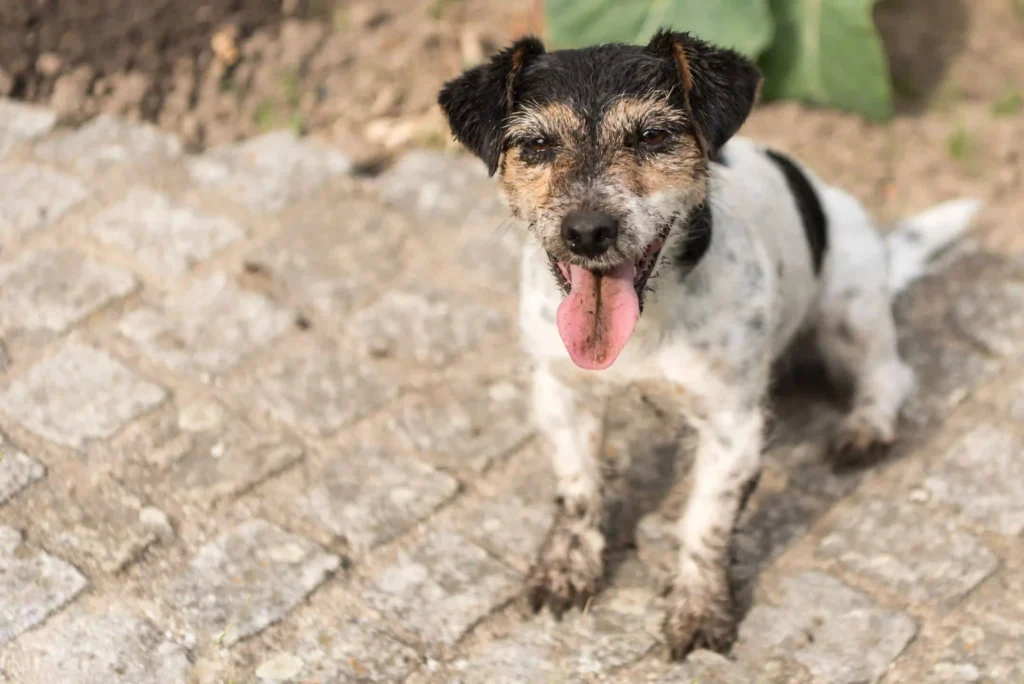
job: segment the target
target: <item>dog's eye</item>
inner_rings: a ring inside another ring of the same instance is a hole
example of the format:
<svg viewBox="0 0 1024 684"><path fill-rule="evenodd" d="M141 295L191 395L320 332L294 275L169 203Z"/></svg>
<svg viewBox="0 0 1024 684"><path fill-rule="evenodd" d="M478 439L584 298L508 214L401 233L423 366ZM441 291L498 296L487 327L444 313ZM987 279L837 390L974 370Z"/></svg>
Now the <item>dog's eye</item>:
<svg viewBox="0 0 1024 684"><path fill-rule="evenodd" d="M554 148L554 143L549 139L542 136L539 136L534 138L527 140L525 145L529 151L536 153L541 153L549 151Z"/></svg>
<svg viewBox="0 0 1024 684"><path fill-rule="evenodd" d="M639 141L642 145L651 146L656 146L665 142L668 138L668 134L665 130L659 129L646 129L641 133Z"/></svg>

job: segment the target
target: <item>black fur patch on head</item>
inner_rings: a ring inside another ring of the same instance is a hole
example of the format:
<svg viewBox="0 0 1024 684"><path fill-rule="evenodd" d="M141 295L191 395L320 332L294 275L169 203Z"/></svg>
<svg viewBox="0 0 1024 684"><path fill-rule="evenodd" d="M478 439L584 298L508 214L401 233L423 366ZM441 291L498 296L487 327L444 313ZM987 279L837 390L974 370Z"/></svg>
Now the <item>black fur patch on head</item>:
<svg viewBox="0 0 1024 684"><path fill-rule="evenodd" d="M777 165L785 178L798 209L810 250L814 275L820 275L828 241L828 233L827 220L819 198L808 178L790 158L780 153L770 150L765 150L765 154Z"/></svg>
<svg viewBox="0 0 1024 684"><path fill-rule="evenodd" d="M501 151L502 130L505 120L515 105L520 78L524 69L532 59L545 53L544 45L536 38L528 37L519 40L508 48L495 55L489 63L472 68L445 84L437 100L448 120L451 129L457 140L487 163L491 175L497 170Z"/></svg>
<svg viewBox="0 0 1024 684"><path fill-rule="evenodd" d="M684 103L691 115L705 145L705 152L710 159L716 158L718 151L739 129L745 121L758 97L762 76L754 63L733 50L718 48L684 32L674 32L664 29L657 32L646 48L650 53L672 61L681 84Z"/></svg>
<svg viewBox="0 0 1024 684"><path fill-rule="evenodd" d="M444 85L438 99L456 139L487 163L490 173L497 171L504 144L504 128L509 117L519 105L542 105L557 102L569 104L589 122L590 134L596 135L597 123L612 104L625 97L644 98L661 95L685 111L692 132L707 159L718 159L718 151L742 125L756 100L761 78L755 65L734 51L717 48L690 35L662 30L645 46L610 43L587 48L546 52L541 42L534 37L523 38L493 57L489 63L472 68Z"/></svg>

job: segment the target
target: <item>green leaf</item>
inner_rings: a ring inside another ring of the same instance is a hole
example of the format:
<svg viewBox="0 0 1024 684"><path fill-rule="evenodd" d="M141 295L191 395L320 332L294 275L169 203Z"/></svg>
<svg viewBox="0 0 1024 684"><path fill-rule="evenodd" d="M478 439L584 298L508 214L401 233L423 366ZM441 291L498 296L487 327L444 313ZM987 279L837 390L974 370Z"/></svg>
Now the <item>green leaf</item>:
<svg viewBox="0 0 1024 684"><path fill-rule="evenodd" d="M732 48L754 59L771 43L774 27L767 0L545 0L549 42L556 48L573 48L609 42L645 44L659 27L689 32L698 37L720 46Z"/></svg>
<svg viewBox="0 0 1024 684"><path fill-rule="evenodd" d="M762 95L767 99L794 98L821 105L839 107L859 113L870 119L884 121L893 116L892 93L886 57L872 18L872 10L875 0L770 0L777 23L773 46L761 58L761 67L766 77Z"/></svg>

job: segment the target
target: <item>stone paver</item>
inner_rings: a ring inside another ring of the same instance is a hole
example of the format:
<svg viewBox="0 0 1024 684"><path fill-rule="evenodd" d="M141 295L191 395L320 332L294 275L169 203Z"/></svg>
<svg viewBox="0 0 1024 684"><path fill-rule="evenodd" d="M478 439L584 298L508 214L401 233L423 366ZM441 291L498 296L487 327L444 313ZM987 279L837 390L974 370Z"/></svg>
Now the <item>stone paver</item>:
<svg viewBox="0 0 1024 684"><path fill-rule="evenodd" d="M22 452L15 449L0 435L0 506L8 502L20 491L45 476L45 469L39 462Z"/></svg>
<svg viewBox="0 0 1024 684"><path fill-rule="evenodd" d="M26 636L8 658L10 671L24 684L93 684L100 682L115 684L186 684L190 662L185 648L166 639L153 624L121 607L105 607L101 610L87 611L72 608L58 616L41 630Z"/></svg>
<svg viewBox="0 0 1024 684"><path fill-rule="evenodd" d="M430 270L435 274L449 272L452 267L469 274L496 291L511 293L517 291L524 229L512 220L509 210L496 191L496 182L487 176L486 167L474 157L431 151L413 151L403 157L378 179L382 200L410 215L430 223L432 230L416 235L417 242L426 245L435 258Z"/></svg>
<svg viewBox="0 0 1024 684"><path fill-rule="evenodd" d="M41 159L66 166L86 177L119 167L129 173L150 172L161 169L181 156L182 144L178 139L149 124L136 124L107 115L100 115L78 129L49 139L36 146L36 154Z"/></svg>
<svg viewBox="0 0 1024 684"><path fill-rule="evenodd" d="M491 476L489 486L480 488L480 492L469 495L450 510L450 517L455 528L469 539L524 573L529 570L552 525L555 513L555 491L548 454L540 449L530 448L526 453L516 456L505 468Z"/></svg>
<svg viewBox="0 0 1024 684"><path fill-rule="evenodd" d="M341 152L298 137L291 131L275 131L256 138L215 148L189 162L188 167L193 180L199 185L216 189L232 199L243 203L256 212L278 212L292 201L300 199L314 191L333 176L348 174L352 164Z"/></svg>
<svg viewBox="0 0 1024 684"><path fill-rule="evenodd" d="M57 118L56 113L46 108L0 99L0 158L17 145L25 143L49 133L54 128Z"/></svg>
<svg viewBox="0 0 1024 684"><path fill-rule="evenodd" d="M783 579L782 597L778 605L761 604L754 607L741 625L739 641L733 650L739 661L753 670L775 660L793 660L807 670L817 681L850 684L873 680L882 674L916 634L916 624L909 616L879 607L865 596L829 576L816 572L809 572Z"/></svg>
<svg viewBox="0 0 1024 684"><path fill-rule="evenodd" d="M251 426L217 401L179 394L173 401L122 431L113 441L96 448L93 454L97 462L109 462L119 478L139 483L143 491L182 502L197 503L206 508L243 493L298 461L305 450L298 440L264 426Z"/></svg>
<svg viewBox="0 0 1024 684"><path fill-rule="evenodd" d="M89 193L85 185L74 177L58 171L34 164L0 165L0 239L21 238L58 222L70 210L88 197Z"/></svg>
<svg viewBox="0 0 1024 684"><path fill-rule="evenodd" d="M953 323L959 333L972 341L991 354L1009 357L1020 357L1024 352L1020 341L1024 335L1024 282L1003 282L999 283L979 283L972 286L969 292L958 298L953 304L951 315Z"/></svg>
<svg viewBox="0 0 1024 684"><path fill-rule="evenodd" d="M452 647L471 626L496 606L512 597L520 589L520 580L481 549L456 533L437 529L409 550L401 552L395 563L375 573L371 586L367 588L366 599L373 607L400 624L431 648Z"/></svg>
<svg viewBox="0 0 1024 684"><path fill-rule="evenodd" d="M260 294L243 290L231 283L226 275L217 273L196 281L189 289L170 293L157 305L144 307L125 316L117 327L120 333L133 342L150 358L179 373L224 373L249 354L269 344L288 329L294 319L290 313Z"/></svg>
<svg viewBox="0 0 1024 684"><path fill-rule="evenodd" d="M85 570L97 569L111 575L120 572L138 560L166 534L149 523L147 516L166 516L160 509L144 506L138 499L118 485L101 478L89 478L81 477L70 481L52 478L33 495L33 503L44 511L34 519L36 537L50 548L58 549Z"/></svg>
<svg viewBox="0 0 1024 684"><path fill-rule="evenodd" d="M1001 534L1015 536L1024 531L1024 442L1019 438L992 425L981 424L971 430L934 460L922 484L935 500L957 507L962 514L988 529Z"/></svg>
<svg viewBox="0 0 1024 684"><path fill-rule="evenodd" d="M958 528L953 521L932 519L918 506L875 499L854 508L844 508L832 529L821 541L817 552L824 558L835 559L848 568L877 582L896 594L924 603L948 604L962 597L996 569L999 562L997 556L979 538Z"/></svg>
<svg viewBox="0 0 1024 684"><path fill-rule="evenodd" d="M367 361L357 352L335 341L308 337L284 350L257 372L239 380L236 389L237 394L250 400L255 406L287 424L313 435L327 436L381 407L398 392L400 382L386 371Z"/></svg>
<svg viewBox="0 0 1024 684"><path fill-rule="evenodd" d="M75 129L55 130L53 112L0 100L0 433L0 483L0 682L210 682L491 682L789 684L1020 680L1024 583L1017 551L1024 528L1024 392L1021 384L1021 257L953 250L941 278L927 278L898 302L901 349L920 375L894 462L864 473L837 475L822 454L844 404L826 397L782 397L760 488L740 520L731 569L745 614L736 647L728 657L699 650L682 663L666 662L659 581L676 567L678 513L690 476L693 433L655 387L632 387L608 406L603 452L610 518L608 586L585 607L557 620L525 610L522 585L555 516L550 454L529 421L528 367L517 347L514 319L523 228L512 220L483 164L470 155L423 151L402 155L376 178L359 177L342 151L284 130L190 155L173 134L103 115Z"/></svg>
<svg viewBox="0 0 1024 684"><path fill-rule="evenodd" d="M39 362L0 391L0 410L40 437L74 448L82 447L88 440L109 437L127 422L161 402L166 394L164 389L140 377L103 351L77 342L67 342L53 355Z"/></svg>
<svg viewBox="0 0 1024 684"><path fill-rule="evenodd" d="M89 225L88 231L101 242L132 254L153 274L159 276L179 276L228 245L245 237L243 229L227 217L205 215L185 206L176 205L165 195L143 188L132 188L123 200L96 216Z"/></svg>
<svg viewBox="0 0 1024 684"><path fill-rule="evenodd" d="M0 265L0 329L30 333L39 332L57 335L64 332L93 312L114 300L125 296L135 289L136 281L132 275L98 262L77 252L63 249L47 249L26 254L14 262Z"/></svg>
<svg viewBox="0 0 1024 684"><path fill-rule="evenodd" d="M707 650L695 650L680 664L669 664L658 657L650 657L621 673L618 681L641 682L648 684L758 684L769 680L755 676L724 656Z"/></svg>
<svg viewBox="0 0 1024 684"><path fill-rule="evenodd" d="M617 670L642 658L655 646L658 629L657 612L651 609L653 594L650 588L640 587L613 588L592 602L586 613L569 613L560 622L549 615L539 615L515 626L509 634L471 649L466 658L453 661L445 680L465 684L477 684L552 681L575 683L599 681L626 681L615 676Z"/></svg>
<svg viewBox="0 0 1024 684"><path fill-rule="evenodd" d="M273 681L268 675L269 664L275 661L291 668L293 674L285 681L312 682L329 682L341 684L387 684L404 680L418 664L419 658L416 652L383 631L380 624L361 617L347 617L331 614L321 614L315 623L307 626L285 653L278 654L264 662L256 671L257 678Z"/></svg>
<svg viewBox="0 0 1024 684"><path fill-rule="evenodd" d="M414 151L405 155L378 180L383 200L411 214L455 224L459 227L488 228L490 223L504 219L510 214L496 191L496 182L488 177L486 167L470 156L429 151Z"/></svg>
<svg viewBox="0 0 1024 684"><path fill-rule="evenodd" d="M291 297L301 303L309 303L320 315L341 317L381 296L400 270L405 257L402 247L411 232L409 223L399 214L370 201L333 198L301 203L290 217L284 230L249 256L246 263L265 267L273 278L282 282Z"/></svg>
<svg viewBox="0 0 1024 684"><path fill-rule="evenodd" d="M497 310L444 293L434 292L416 292L403 290L390 293L372 307L359 313L352 322L352 335L370 354L435 367L447 365L489 335L501 331L505 326L504 318Z"/></svg>
<svg viewBox="0 0 1024 684"><path fill-rule="evenodd" d="M524 442L533 432L532 423L527 415L525 389L521 384L505 379L482 379L432 388L409 397L390 419L389 426L400 434L409 445L433 463L447 469L480 472L498 458Z"/></svg>
<svg viewBox="0 0 1024 684"><path fill-rule="evenodd" d="M281 619L340 566L340 558L326 552L311 542L260 519L252 519L239 525L222 536L199 549L185 573L169 585L164 592L164 599L198 638L229 646L260 631Z"/></svg>
<svg viewBox="0 0 1024 684"><path fill-rule="evenodd" d="M399 535L420 519L425 517L455 494L459 484L451 476L437 471L407 455L393 453L379 449L358 448L332 454L325 468L313 474L294 504L296 511L344 541L357 553L363 553Z"/></svg>
<svg viewBox="0 0 1024 684"><path fill-rule="evenodd" d="M0 647L24 632L34 627L75 598L87 586L87 580L76 568L62 560L42 551L34 549L24 544L21 533L10 527L0 526Z"/></svg>

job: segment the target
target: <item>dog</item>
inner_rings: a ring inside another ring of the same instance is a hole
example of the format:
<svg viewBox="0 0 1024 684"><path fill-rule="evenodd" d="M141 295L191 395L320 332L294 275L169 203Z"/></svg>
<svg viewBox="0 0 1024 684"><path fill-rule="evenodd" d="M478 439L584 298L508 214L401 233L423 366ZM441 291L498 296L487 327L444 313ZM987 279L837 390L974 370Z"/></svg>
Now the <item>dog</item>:
<svg viewBox="0 0 1024 684"><path fill-rule="evenodd" d="M728 578L729 550L735 523L758 478L772 365L798 336L812 338L832 378L851 386L852 407L838 428L833 448L847 459L892 445L900 412L916 385L914 373L899 355L892 306L894 295L926 271L931 257L965 232L980 203L972 198L947 202L903 222L884 238L861 203L792 158L736 135L758 98L762 75L749 59L685 33L662 29L645 45L612 44L548 52L540 40L528 36L443 85L438 100L456 139L496 173L512 214L528 227L529 239L523 254L520 311L521 337L534 362L532 403L537 429L550 445L557 484L558 515L528 581L534 610L547 606L557 614L588 601L603 578L602 481L598 460L605 408L625 382L669 382L698 437L692 487L678 530L681 546L663 630L672 657L679 658L695 647L727 650L736 636L736 618Z"/></svg>

